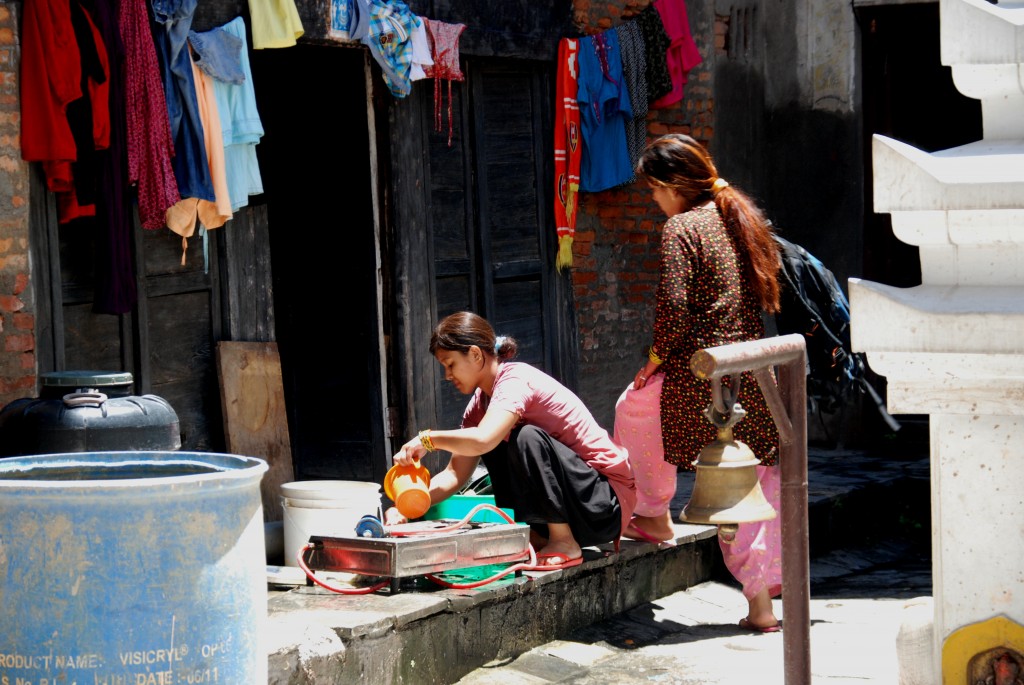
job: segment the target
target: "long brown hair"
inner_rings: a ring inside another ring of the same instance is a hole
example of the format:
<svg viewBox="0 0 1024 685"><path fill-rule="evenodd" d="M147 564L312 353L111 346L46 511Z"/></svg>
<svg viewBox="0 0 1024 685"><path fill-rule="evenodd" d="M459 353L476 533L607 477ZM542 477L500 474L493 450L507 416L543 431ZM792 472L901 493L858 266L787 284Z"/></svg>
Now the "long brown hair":
<svg viewBox="0 0 1024 685"><path fill-rule="evenodd" d="M779 311L780 290L778 276L781 265L778 247L773 237L773 232L760 209L748 195L734 186L725 184L719 177L717 170L706 148L689 136L676 133L662 136L652 142L641 155L636 167L637 176L652 184L673 189L683 197L690 208L712 199L724 220L727 229L736 241L749 285L763 308L771 314Z"/></svg>

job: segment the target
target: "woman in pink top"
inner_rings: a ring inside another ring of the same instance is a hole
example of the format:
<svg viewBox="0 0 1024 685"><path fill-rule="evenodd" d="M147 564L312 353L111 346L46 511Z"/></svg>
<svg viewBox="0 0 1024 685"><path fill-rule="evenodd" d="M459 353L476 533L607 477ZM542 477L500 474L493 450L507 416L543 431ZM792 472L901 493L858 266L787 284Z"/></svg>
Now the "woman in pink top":
<svg viewBox="0 0 1024 685"><path fill-rule="evenodd" d="M481 457L489 473L497 506L514 509L516 521L528 522L540 565L556 568L575 565L583 559L581 547L617 541L630 520L636 499L633 475L625 450L612 441L584 404L573 392L545 373L528 364L509 361L517 352L515 339L496 335L488 321L471 312L460 312L444 318L433 331L429 348L444 369L446 378L462 393L471 396L459 430L422 430L393 456L395 464L409 465L435 449L452 452L444 471L430 478L431 503L437 503L457 492L473 473ZM401 514L394 507L385 514L389 525L403 521Z"/></svg>

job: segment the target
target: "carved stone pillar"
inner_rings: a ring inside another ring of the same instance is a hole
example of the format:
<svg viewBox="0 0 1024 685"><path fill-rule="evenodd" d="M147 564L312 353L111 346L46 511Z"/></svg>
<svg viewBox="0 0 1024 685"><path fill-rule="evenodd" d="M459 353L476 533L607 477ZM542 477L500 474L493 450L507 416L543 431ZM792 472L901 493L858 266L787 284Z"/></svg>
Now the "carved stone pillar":
<svg viewBox="0 0 1024 685"><path fill-rule="evenodd" d="M894 233L903 241L920 247L922 285L904 290L851 278L852 342L855 350L867 353L871 369L887 378L889 412L930 414L933 615L931 659L918 670L940 674L929 682L962 685L983 681L995 668L1024 670L1019 642L1024 615L1024 4L1017 2L990 3L985 0L940 0L942 63L951 67L957 89L983 102L983 140L930 154L877 134L873 139L875 211L891 213Z"/></svg>

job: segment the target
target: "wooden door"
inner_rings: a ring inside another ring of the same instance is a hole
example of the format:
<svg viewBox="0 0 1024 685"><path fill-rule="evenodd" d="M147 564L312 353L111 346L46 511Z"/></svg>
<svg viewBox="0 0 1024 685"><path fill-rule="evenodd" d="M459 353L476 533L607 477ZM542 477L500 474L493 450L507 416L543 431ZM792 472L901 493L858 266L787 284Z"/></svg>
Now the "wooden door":
<svg viewBox="0 0 1024 685"><path fill-rule="evenodd" d="M32 197L32 242L40 317L38 344L40 373L58 370L125 371L133 373L135 394L156 394L169 402L179 417L183 450L224 451L213 344L222 334L222 310L219 232L231 230L231 224L210 233L208 241L198 236L189 240L184 265L182 239L168 229L144 230L135 222L131 237L135 267L138 303L132 312L118 315L96 312L95 307L99 246L101 229L92 218L77 219L64 225L58 224L53 195L45 191L35 168Z"/></svg>
<svg viewBox="0 0 1024 685"><path fill-rule="evenodd" d="M399 278L411 284L400 305L402 341L409 344L409 430L425 426L457 427L467 400L445 381L439 366L427 350L430 330L442 316L467 308L489 319L498 333L515 337L520 346L518 360L533 364L572 385L573 347L567 343L575 324L567 312L568 274L558 274L553 266L556 244L552 215L550 142L553 87L548 66L540 63L476 58L465 60L466 81L453 85L450 107L454 119L450 146L447 126L449 105L446 87L441 91L442 130L434 129L432 93L421 99L421 130L428 143L421 173L427 190L421 212L405 197L397 228L406 247L400 255ZM398 187L407 187L406 174L416 173L405 165L395 173ZM415 121L398 120L414 130Z"/></svg>

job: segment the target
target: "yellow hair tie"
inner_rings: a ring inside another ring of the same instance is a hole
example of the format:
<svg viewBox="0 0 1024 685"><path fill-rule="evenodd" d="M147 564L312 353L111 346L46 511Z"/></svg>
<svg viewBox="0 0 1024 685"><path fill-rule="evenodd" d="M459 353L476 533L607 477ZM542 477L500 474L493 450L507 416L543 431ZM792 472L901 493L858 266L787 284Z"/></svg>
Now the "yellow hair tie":
<svg viewBox="0 0 1024 685"><path fill-rule="evenodd" d="M711 190L714 195L717 195L720 191L729 186L729 183L723 179L719 177L713 182Z"/></svg>
<svg viewBox="0 0 1024 685"><path fill-rule="evenodd" d="M430 435L430 429L426 429L420 431L418 435L422 446L429 452L437 451L432 442L432 439Z"/></svg>

